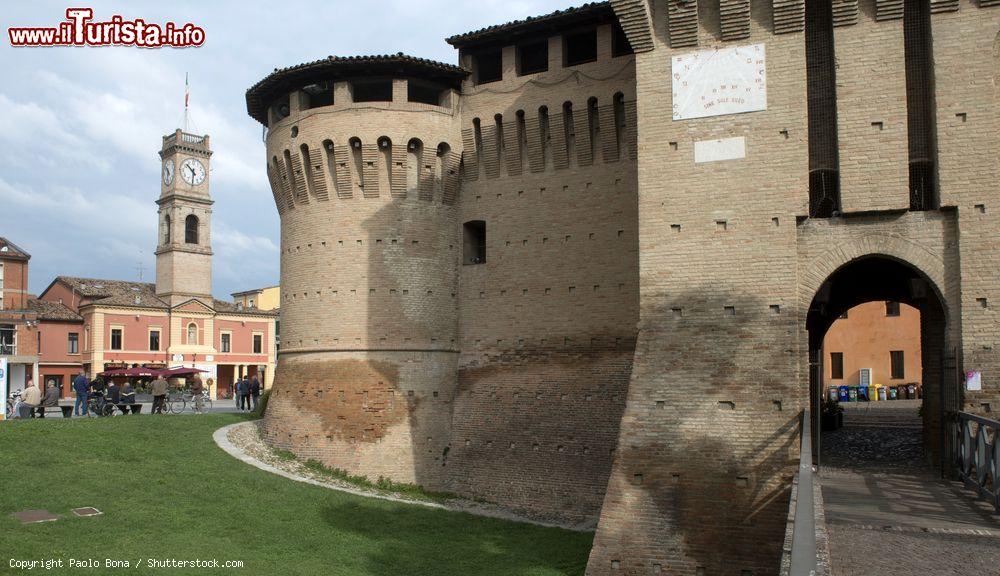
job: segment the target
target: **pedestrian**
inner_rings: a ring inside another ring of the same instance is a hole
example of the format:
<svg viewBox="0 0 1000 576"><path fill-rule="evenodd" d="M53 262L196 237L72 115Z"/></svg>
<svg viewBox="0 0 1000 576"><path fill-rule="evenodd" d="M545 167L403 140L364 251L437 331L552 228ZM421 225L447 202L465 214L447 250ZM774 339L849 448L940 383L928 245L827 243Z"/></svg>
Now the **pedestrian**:
<svg viewBox="0 0 1000 576"><path fill-rule="evenodd" d="M160 375L151 383L151 390L153 398L152 413L157 414L155 413L164 414L166 396L168 388L168 382Z"/></svg>
<svg viewBox="0 0 1000 576"><path fill-rule="evenodd" d="M84 371L80 370L78 374L71 383L76 396L74 408L74 415L79 416L86 416L88 413L88 407L87 403L89 387L89 381L86 376Z"/></svg>
<svg viewBox="0 0 1000 576"><path fill-rule="evenodd" d="M41 393L37 386L34 384L33 380L29 378L22 395L21 403L19 406L19 417L23 419L35 417L34 412L41 402Z"/></svg>
<svg viewBox="0 0 1000 576"><path fill-rule="evenodd" d="M238 378L233 382L231 390L234 403L238 409L239 407L239 403L240 399L238 391L239 385L241 378Z"/></svg>
<svg viewBox="0 0 1000 576"><path fill-rule="evenodd" d="M107 388L106 402L116 406L120 403L121 399L121 389L116 381L112 380L111 384Z"/></svg>
<svg viewBox="0 0 1000 576"><path fill-rule="evenodd" d="M238 401L239 410L243 410L249 406L249 382L246 376L242 377L237 386L239 397L239 403Z"/></svg>
<svg viewBox="0 0 1000 576"><path fill-rule="evenodd" d="M130 381L126 381L121 391L121 402L119 405L119 410L124 414L131 409L135 402L136 393Z"/></svg>
<svg viewBox="0 0 1000 576"><path fill-rule="evenodd" d="M259 397L261 392L261 386L257 375L254 375L249 387L249 391L252 402L252 410L255 411L257 410Z"/></svg>
<svg viewBox="0 0 1000 576"><path fill-rule="evenodd" d="M49 380L45 393L40 406L37 411L38 417L45 418L45 410L49 407L58 407L59 397L59 391L54 380Z"/></svg>
<svg viewBox="0 0 1000 576"><path fill-rule="evenodd" d="M194 407L195 413L202 414L203 406L203 394L204 386L199 376L195 374L192 379L190 389L191 387L192 398L194 402Z"/></svg>

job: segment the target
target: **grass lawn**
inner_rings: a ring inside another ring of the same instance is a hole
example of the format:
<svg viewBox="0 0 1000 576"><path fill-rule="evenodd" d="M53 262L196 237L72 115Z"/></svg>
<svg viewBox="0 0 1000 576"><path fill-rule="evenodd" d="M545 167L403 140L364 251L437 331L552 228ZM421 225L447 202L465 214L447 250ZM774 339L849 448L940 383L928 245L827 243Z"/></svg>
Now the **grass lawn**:
<svg viewBox="0 0 1000 576"><path fill-rule="evenodd" d="M289 480L239 462L214 445L212 434L218 427L247 418L237 414L201 415L0 422L0 573L11 573L9 559L123 559L135 566L137 560L151 558L241 560L243 569L171 569L164 572L208 574L457 575L556 575L583 574L593 535L486 518L354 496ZM22 525L10 516L13 512L41 507L64 517L55 522ZM70 508L95 506L105 514L88 518L73 517ZM64 568L53 573L125 573L121 570ZM132 573L150 573L133 567Z"/></svg>

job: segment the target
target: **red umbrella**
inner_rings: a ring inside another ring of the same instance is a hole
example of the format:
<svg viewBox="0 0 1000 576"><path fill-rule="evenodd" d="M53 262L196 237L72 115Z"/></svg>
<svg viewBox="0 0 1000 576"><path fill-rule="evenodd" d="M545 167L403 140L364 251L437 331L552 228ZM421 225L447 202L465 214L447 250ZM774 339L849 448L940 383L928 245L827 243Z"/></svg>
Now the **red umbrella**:
<svg viewBox="0 0 1000 576"><path fill-rule="evenodd" d="M208 371L195 368L183 367L177 367L160 371L160 375L164 377L187 377L195 374L207 372Z"/></svg>
<svg viewBox="0 0 1000 576"><path fill-rule="evenodd" d="M113 376L136 377L141 377L143 378L150 377L154 378L160 376L163 371L159 370L141 367L134 367L122 371L118 374L113 374Z"/></svg>

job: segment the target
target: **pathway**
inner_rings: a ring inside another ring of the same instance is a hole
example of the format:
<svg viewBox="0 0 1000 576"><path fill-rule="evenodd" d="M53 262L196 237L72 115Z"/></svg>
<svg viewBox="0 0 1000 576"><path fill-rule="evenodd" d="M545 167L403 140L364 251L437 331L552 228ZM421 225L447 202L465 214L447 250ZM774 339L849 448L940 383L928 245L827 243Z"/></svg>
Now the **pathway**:
<svg viewBox="0 0 1000 576"><path fill-rule="evenodd" d="M992 513L992 507L975 499L958 484L941 480L938 471L925 463L921 445L921 422L918 416L919 400L851 405L845 412L845 428L823 435L821 478L834 576L1000 575L1000 518Z"/></svg>

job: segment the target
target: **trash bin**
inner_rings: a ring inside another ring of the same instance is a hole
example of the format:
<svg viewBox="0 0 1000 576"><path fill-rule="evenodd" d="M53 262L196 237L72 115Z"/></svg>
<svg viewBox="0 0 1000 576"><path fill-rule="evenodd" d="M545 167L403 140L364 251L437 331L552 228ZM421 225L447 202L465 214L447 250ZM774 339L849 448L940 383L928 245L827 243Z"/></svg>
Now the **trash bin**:
<svg viewBox="0 0 1000 576"><path fill-rule="evenodd" d="M923 398L922 391L922 386L918 384L918 385L914 386L916 387L916 398L920 399Z"/></svg>
<svg viewBox="0 0 1000 576"><path fill-rule="evenodd" d="M896 400L898 396L898 392L897 387L889 387L888 390L888 394L889 400Z"/></svg>
<svg viewBox="0 0 1000 576"><path fill-rule="evenodd" d="M855 402L858 401L858 388L859 387L855 386L848 387L849 401Z"/></svg>
<svg viewBox="0 0 1000 576"><path fill-rule="evenodd" d="M916 399L917 397L916 387L914 384L910 384L906 386L907 390L907 398L910 399Z"/></svg>
<svg viewBox="0 0 1000 576"><path fill-rule="evenodd" d="M869 386L859 386L857 389L857 401L869 401L870 399L869 390Z"/></svg>
<svg viewBox="0 0 1000 576"><path fill-rule="evenodd" d="M839 402L850 402L849 386L839 386L838 389L839 399L838 397Z"/></svg>
<svg viewBox="0 0 1000 576"><path fill-rule="evenodd" d="M883 386L879 385L877 389L879 401L885 401L888 399L887 396L887 389Z"/></svg>
<svg viewBox="0 0 1000 576"><path fill-rule="evenodd" d="M879 384L874 384L869 387L869 397L870 401L879 401L878 390L883 386Z"/></svg>
<svg viewBox="0 0 1000 576"><path fill-rule="evenodd" d="M828 400L832 402L838 402L839 398L838 388L836 386L832 386L828 388Z"/></svg>

